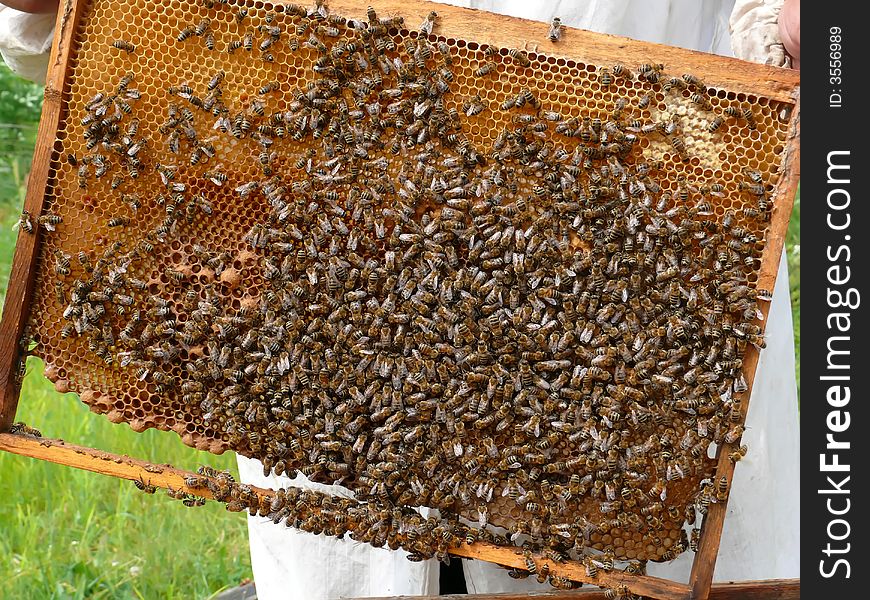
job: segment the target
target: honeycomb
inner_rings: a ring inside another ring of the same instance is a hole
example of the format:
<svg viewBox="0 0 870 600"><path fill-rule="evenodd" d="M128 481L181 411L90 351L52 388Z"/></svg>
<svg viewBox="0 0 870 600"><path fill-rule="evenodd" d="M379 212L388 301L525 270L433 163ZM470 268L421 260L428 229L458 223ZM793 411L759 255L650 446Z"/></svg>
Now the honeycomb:
<svg viewBox="0 0 870 600"><path fill-rule="evenodd" d="M30 329L49 378L115 423L174 431L190 446L218 453L229 449L262 461L267 469L349 487L356 499L315 500L342 506L328 531L340 536L352 523L408 534L395 543L432 556L444 525L414 517L411 506L435 507L460 536L492 536L501 544L525 542L565 553L604 552L591 568L615 560L670 560L691 545L687 531L721 491L709 453L715 445L739 443L745 387L741 359L748 344L762 345L756 285L774 185L786 138L785 103L712 87L670 65L597 65L440 36L438 18L417 24L374 13L348 22L319 2L312 7L244 1L122 3L90 0L79 19L46 195L44 229ZM292 520L308 531L324 531L322 517ZM388 536L352 530L367 542Z"/></svg>

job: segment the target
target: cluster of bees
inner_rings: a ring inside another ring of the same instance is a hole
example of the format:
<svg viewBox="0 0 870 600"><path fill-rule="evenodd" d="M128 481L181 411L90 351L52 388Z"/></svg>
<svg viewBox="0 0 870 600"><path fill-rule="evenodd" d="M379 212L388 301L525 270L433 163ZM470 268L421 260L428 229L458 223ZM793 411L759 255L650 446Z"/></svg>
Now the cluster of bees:
<svg viewBox="0 0 870 600"><path fill-rule="evenodd" d="M231 72L216 71L204 89L173 83L167 117L150 140L137 125L131 75L87 104L82 122L89 155L68 157L85 188L93 178L108 177L130 213L106 221L107 231L129 231L141 206L161 206L162 218L141 236L127 233L95 259L90 252L55 254L56 298L65 308L62 338L82 337L99 360L130 370L225 439L236 452L262 460L265 474L303 474L313 481L343 484L357 494L353 501L291 488L262 500L223 474L206 473L189 487L206 486L233 511L247 509L301 529L408 549L412 558L445 557L451 545L482 539L565 557L581 556L591 574L625 558L624 550L592 541L596 533L619 531L659 542L669 528L695 527L663 552L641 557L667 561L697 543L697 514L726 495L728 481L714 480L709 445L732 444L732 460L739 460L745 392L741 360L748 344L763 347L758 304L769 297L751 285L762 242L751 232L769 218L770 204L761 172L746 170L738 192L747 208L716 218L714 209L724 186L682 179L668 186L664 163L643 159L642 139L665 135L679 158L689 160L678 115L660 123L641 116L655 90L690 91L704 111L706 86L693 75L667 79L662 65L604 68L603 77L646 82L651 94L617 100L610 113L568 117L548 107L527 88L498 105L452 95L455 56L447 43L430 40L438 16L430 13L415 35L397 32L401 18L381 18L370 7L365 20L345 20L318 1L312 8L284 7L295 25L283 28L272 15L260 27L259 52L313 52L312 83L293 90L287 111L267 109L280 84L266 80L242 102L222 92ZM191 178L230 201L265 208L234 250L195 244L185 263L157 269L155 258L173 240L219 210L190 184ZM242 181L221 169L220 145L200 135L206 128L258 155L260 177ZM255 256L262 286L247 293L236 310L225 301L230 264L242 253ZM496 109L512 116L489 149L473 143L464 120ZM529 65L525 52L491 49L476 76L497 78L500 64ZM712 117L709 128L755 126L751 113L736 110ZM177 44L198 36L216 45L208 19L180 28ZM194 269L215 275L200 293L191 286ZM226 52L256 47L253 38L227 42ZM442 517L425 519L411 508L438 508ZM552 23L549 38L561 39L561 23ZM143 172L158 190L135 184ZM560 587L571 583L537 573ZM145 290L162 280L160 294ZM304 149L288 159L287 147Z"/></svg>
<svg viewBox="0 0 870 600"><path fill-rule="evenodd" d="M186 476L185 488L208 494L217 501L223 502L229 512L243 512L267 518L277 524L340 538L347 536L374 546L407 550L409 560L417 562L432 557L448 562L450 548L483 541L503 546L510 544L505 535L464 523L455 515L432 516L426 517L407 507L382 505L375 510L353 499L295 487L286 488L264 493L246 484L236 482L230 472L201 466L195 475ZM581 584L550 573L549 566L536 558L531 544L523 544L523 551L527 569L511 569L508 574L515 578L524 578L534 574L541 583L548 582L558 589L577 589ZM167 495L191 507L205 505L206 497L180 489L168 488ZM593 576L600 570L615 569L613 556L605 554L586 561ZM556 562L568 561L568 555L549 549L543 557ZM627 572L642 573L646 570L642 561L633 561L624 568ZM152 495L157 489L142 479L133 481L137 488Z"/></svg>

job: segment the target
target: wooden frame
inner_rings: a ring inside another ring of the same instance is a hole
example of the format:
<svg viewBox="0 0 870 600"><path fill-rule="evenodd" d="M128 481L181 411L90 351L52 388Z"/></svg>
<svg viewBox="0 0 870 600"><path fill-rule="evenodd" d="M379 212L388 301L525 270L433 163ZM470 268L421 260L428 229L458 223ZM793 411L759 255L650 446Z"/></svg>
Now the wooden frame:
<svg viewBox="0 0 870 600"><path fill-rule="evenodd" d="M710 600L800 600L800 579L774 579L765 580L721 583L713 585L709 596ZM360 599L361 600L519 600L606 600L606 593L601 590L590 590L520 593L468 594L453 594L437 596L403 596Z"/></svg>
<svg viewBox="0 0 870 600"><path fill-rule="evenodd" d="M743 94L761 96L793 105L778 185L757 286L772 291L799 177L800 130L799 76L797 72L607 35L565 28L561 44L546 46L547 54L593 64L641 64L653 56L666 63L677 64L704 78L710 84ZM610 587L626 585L633 593L660 598L692 599L745 597L747 589L758 590L763 598L791 598L799 595L799 584L746 584L727 593L711 585L727 504L723 502L711 505L703 523L701 540L688 585L648 576L635 576L616 571L600 573L590 578L581 564L575 562L557 563L539 556L539 564L548 564L552 574L587 583ZM58 15L56 35L51 54L42 116L24 208L36 219L42 213L56 131L65 111L64 99L68 91L69 62L74 53L74 36L87 0L64 0ZM27 320L34 287L40 236L38 227L32 235L19 235L0 330L0 431L8 431L14 419L19 399L21 350L18 345ZM433 9L443 17L442 35L505 47L528 46L527 40L543 40L547 24L427 2L406 3L393 0L369 0L381 14L400 14L411 24L419 22ZM155 465L101 451L67 444L63 441L0 433L0 449L19 454L131 480L142 480L155 486L185 489L184 478L188 474L166 465ZM452 554L524 569L525 561L518 549L477 543L452 549ZM719 446L716 476L731 480L734 469L726 447ZM335 12L357 16L365 10L354 0L334 0L329 4ZM759 357L758 351L750 346L744 359L746 380L751 390ZM208 495L203 489L187 490L198 495ZM261 494L269 494L269 490L256 490ZM548 597L568 597L557 593ZM766 317L769 307L762 307ZM743 408L745 417L748 401Z"/></svg>

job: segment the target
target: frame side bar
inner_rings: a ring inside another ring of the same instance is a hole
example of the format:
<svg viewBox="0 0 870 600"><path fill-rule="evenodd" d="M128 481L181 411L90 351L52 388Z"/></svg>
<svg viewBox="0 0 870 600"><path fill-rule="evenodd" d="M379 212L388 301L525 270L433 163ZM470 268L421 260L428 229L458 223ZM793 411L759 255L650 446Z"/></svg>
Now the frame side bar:
<svg viewBox="0 0 870 600"><path fill-rule="evenodd" d="M735 465L729 458L729 453L740 446L740 439L731 444L720 444L718 448L715 484L720 478L725 477L728 483L724 501L710 504L703 522L698 550L694 559L689 581L692 600L707 600L710 591L723 528ZM780 181L785 182L774 198L774 210L763 259L771 276L770 281L758 280L759 288L768 285L772 289L784 244L788 223L799 181L800 148L798 143L788 145L794 148L784 158ZM744 370L748 388L742 408L742 418L740 423L744 423L747 414L760 354L759 350L752 346L747 349ZM789 142L800 137L800 104L799 99L792 113L788 132ZM762 309L766 325L770 307L768 302Z"/></svg>
<svg viewBox="0 0 870 600"><path fill-rule="evenodd" d="M12 265L5 303L0 324L0 431L7 431L14 420L18 403L20 388L19 363L21 352L19 342L27 322L35 283L35 273L40 241L40 228L36 222L43 209L54 139L63 111L62 99L67 73L67 67L72 51L74 34L86 0L64 0L62 9L58 11L55 36L50 56L45 89L43 106L26 194L25 209L30 213L34 228L32 235L20 230Z"/></svg>

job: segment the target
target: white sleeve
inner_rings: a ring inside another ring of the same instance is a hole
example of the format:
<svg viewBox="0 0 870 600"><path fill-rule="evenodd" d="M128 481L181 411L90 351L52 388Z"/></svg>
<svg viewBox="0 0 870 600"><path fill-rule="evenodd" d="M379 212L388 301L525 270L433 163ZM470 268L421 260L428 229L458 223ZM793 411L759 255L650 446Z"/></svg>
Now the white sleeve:
<svg viewBox="0 0 870 600"><path fill-rule="evenodd" d="M20 76L40 84L45 84L49 55L52 43L56 18L56 14L33 14L25 13L0 5L0 55L9 68Z"/></svg>
<svg viewBox="0 0 870 600"><path fill-rule="evenodd" d="M778 67L787 66L787 59L778 29L778 19L784 0L736 0L730 19L731 40L732 48L735 56L742 59Z"/></svg>
<svg viewBox="0 0 870 600"><path fill-rule="evenodd" d="M316 535L281 524L277 525L264 516L247 516L252 568L258 596L261 600L325 600L366 596L432 595L438 593L439 563L433 559L417 562L409 561L405 550L392 551L384 547L377 548L346 536L341 539L323 534ZM313 483L300 473L293 479L272 474L264 476L262 462L237 455L240 478L242 482L266 488L276 489L294 486L343 497L353 497L353 492L341 486ZM428 517L428 509L421 509L422 514Z"/></svg>

